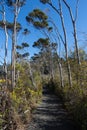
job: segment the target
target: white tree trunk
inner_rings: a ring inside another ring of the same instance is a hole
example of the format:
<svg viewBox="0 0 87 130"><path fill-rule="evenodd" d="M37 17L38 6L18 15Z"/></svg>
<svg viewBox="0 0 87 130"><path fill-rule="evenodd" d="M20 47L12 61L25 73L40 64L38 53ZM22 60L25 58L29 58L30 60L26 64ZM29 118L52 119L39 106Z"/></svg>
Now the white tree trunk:
<svg viewBox="0 0 87 130"><path fill-rule="evenodd" d="M68 59L68 53L67 40L66 29L65 28L63 16L62 11L61 1L59 0L59 4L60 14L61 22L63 30L64 36L64 44L66 56L67 68L68 74L69 86L72 87L72 81L71 74L70 65Z"/></svg>
<svg viewBox="0 0 87 130"><path fill-rule="evenodd" d="M31 61L28 62L29 68L29 73L32 84L35 90L36 88L37 90L36 85L37 84L35 84L33 76L31 67L30 62Z"/></svg>
<svg viewBox="0 0 87 130"><path fill-rule="evenodd" d="M71 8L68 3L64 0L63 1L66 6L68 10L70 15L73 28L73 34L75 43L76 53L77 61L79 65L81 64L80 59L78 45L77 34L76 29L76 25L77 13L78 5L77 7L78 3L79 0L77 0L76 11L76 15L75 13L76 17L74 19Z"/></svg>
<svg viewBox="0 0 87 130"><path fill-rule="evenodd" d="M12 62L11 60L12 68L12 91L15 86L15 70L16 56L16 51L17 37L16 32L17 30L16 29L17 19L20 8L21 7L18 8L17 6L18 0L16 0L16 2L14 8L14 17L13 28L12 41Z"/></svg>

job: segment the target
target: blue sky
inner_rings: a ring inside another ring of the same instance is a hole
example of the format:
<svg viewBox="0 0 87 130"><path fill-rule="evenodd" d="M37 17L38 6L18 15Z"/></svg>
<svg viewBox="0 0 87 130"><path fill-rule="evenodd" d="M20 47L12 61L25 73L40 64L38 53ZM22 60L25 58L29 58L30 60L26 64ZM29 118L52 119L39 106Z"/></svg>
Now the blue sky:
<svg viewBox="0 0 87 130"><path fill-rule="evenodd" d="M19 14L18 21L22 24L23 28L27 28L28 26L28 28L31 32L28 36L24 37L20 32L18 35L18 42L19 44L23 42L24 41L29 43L30 44L29 53L30 51L30 56L34 55L33 54L38 52L38 50L32 48L32 45L34 41L38 40L39 37L43 37L41 33L26 22L25 18L28 14L30 12L34 9L37 8L41 9L43 11L53 19L60 30L61 34L62 32L60 21L58 16L49 6L41 4L39 1L40 0L27 0L26 5L24 5L21 9L20 13ZM77 26L77 30L79 45L80 47L87 48L87 43L85 41L87 38L87 8L87 0L79 0L78 13ZM67 37L69 44L69 49L73 48L74 47L73 43L72 28L71 23L69 17L68 10L67 12L64 6L62 7L64 7L63 12L64 12L65 24L67 31ZM0 42L1 40L0 49L0 58L1 56L0 60L2 61L2 59L4 56L4 32L2 31L0 31ZM12 21L13 18L12 11L6 7L6 16L9 21ZM9 37L9 41L8 50L9 48L8 55L8 62L10 62L11 53L10 49L11 51L11 40ZM67 0L71 6L73 11L74 14L75 8L75 4L76 0ZM53 2L57 8L57 0L53 0ZM63 54L63 47L61 51ZM1 15L0 18L1 20ZM86 32L86 35L85 34Z"/></svg>
<svg viewBox="0 0 87 130"><path fill-rule="evenodd" d="M87 10L87 0L79 0L78 11L77 26L76 24L77 28L77 32L78 36L79 46L83 46L83 49L85 45L86 45L84 41L86 40L82 38L84 38L82 32L83 32L87 33L87 12L86 14ZM30 0L27 0L27 2L26 6L23 7L20 13L20 17L19 21L21 21L21 20L25 21L24 25L26 25L26 23L25 19L23 20L22 17L21 16L23 15L23 11L25 16L29 13L27 12L31 12L33 9L38 8L42 9L46 14L47 12L47 15L53 19L58 27L59 29L60 27L60 33L61 31L61 27L58 15L52 10L49 6L41 4L39 1L40 0L31 1L33 0L28 1ZM72 43L75 41L73 41L72 30L71 23L69 17L68 11L66 11L65 6L63 12L64 12L65 24L67 31L67 38L69 42L69 49L74 46L73 45ZM38 31L33 28L31 29L31 28L30 24L29 26L27 26L32 30L29 38L29 40L31 44L38 39L39 36L41 36L39 31ZM67 0L71 7L72 7L73 13L75 12L75 4L76 0ZM54 5L57 7L57 0L53 0ZM32 56L33 52L32 50L31 54ZM33 48L34 52L35 50Z"/></svg>

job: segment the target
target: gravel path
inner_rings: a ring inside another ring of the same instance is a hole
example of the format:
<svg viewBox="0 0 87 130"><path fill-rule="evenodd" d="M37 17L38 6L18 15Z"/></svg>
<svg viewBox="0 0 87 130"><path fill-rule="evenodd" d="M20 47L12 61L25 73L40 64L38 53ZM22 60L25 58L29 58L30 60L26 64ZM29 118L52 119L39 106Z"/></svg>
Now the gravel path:
<svg viewBox="0 0 87 130"><path fill-rule="evenodd" d="M63 105L61 99L51 93L50 92L46 87L45 87L43 91L43 96L41 104L39 105L37 109L33 112L33 116L32 121L31 121L27 130L80 130L78 129L77 129L73 122L69 117L66 111L63 107Z"/></svg>

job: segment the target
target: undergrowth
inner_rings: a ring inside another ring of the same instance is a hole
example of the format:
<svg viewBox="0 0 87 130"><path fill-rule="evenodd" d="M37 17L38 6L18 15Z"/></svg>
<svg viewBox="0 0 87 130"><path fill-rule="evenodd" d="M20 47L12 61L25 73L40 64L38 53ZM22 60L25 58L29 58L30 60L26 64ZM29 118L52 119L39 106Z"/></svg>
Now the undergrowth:
<svg viewBox="0 0 87 130"><path fill-rule="evenodd" d="M8 86L8 88L4 87L4 84L1 84L0 91L0 130L25 130L25 126L28 124L31 119L31 115L32 111L36 108L38 103L40 102L42 95L42 83L39 75L37 73L35 76L35 80L34 78L36 85L37 89L33 86L30 78L28 74L28 69L26 72L26 67L18 64L16 70L18 69L20 72L19 78L17 79L15 88L14 88L12 92L9 88L12 88ZM37 80L38 78L38 82Z"/></svg>
<svg viewBox="0 0 87 130"><path fill-rule="evenodd" d="M85 87L82 87L82 88L78 86L75 84L73 84L72 88L68 87L67 85L63 88L62 89L59 85L59 81L55 79L52 81L51 79L48 83L48 87L52 89L51 90L55 92L55 94L56 94L63 100L65 108L66 108L70 115L71 117L72 115L73 119L76 123L78 127L82 130L87 130L87 96L85 91Z"/></svg>

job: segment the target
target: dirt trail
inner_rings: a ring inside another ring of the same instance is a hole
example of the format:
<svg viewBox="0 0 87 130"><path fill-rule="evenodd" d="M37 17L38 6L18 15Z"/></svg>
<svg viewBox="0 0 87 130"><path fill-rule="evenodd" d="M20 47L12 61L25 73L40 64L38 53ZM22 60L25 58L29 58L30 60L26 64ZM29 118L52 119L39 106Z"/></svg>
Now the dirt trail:
<svg viewBox="0 0 87 130"><path fill-rule="evenodd" d="M43 94L42 102L41 103L35 111L33 112L33 116L32 121L31 121L27 130L79 130L78 127L77 129L73 122L69 117L66 111L63 106L61 99L56 96L49 91L46 87L44 87Z"/></svg>

